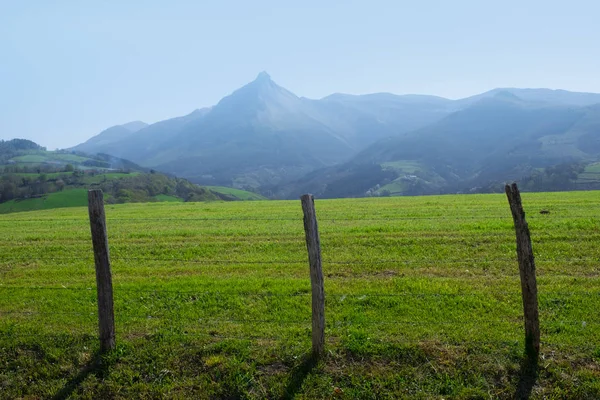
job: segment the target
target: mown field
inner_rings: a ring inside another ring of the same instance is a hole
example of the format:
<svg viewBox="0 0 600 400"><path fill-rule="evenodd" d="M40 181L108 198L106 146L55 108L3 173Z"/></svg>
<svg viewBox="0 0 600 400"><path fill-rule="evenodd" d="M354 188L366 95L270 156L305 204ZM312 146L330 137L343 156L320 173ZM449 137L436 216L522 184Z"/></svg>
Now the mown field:
<svg viewBox="0 0 600 400"><path fill-rule="evenodd" d="M0 214L37 210L44 210L53 209L61 207L79 207L87 205L87 189L71 189L63 191L52 193L40 197L25 199L11 200L0 204Z"/></svg>
<svg viewBox="0 0 600 400"><path fill-rule="evenodd" d="M543 353L534 387L531 373L522 367L523 349L522 308L512 220L505 195L479 195L328 200L316 200L323 254L326 298L327 356L316 365L310 362L310 286L300 201L126 204L106 206L113 273L118 348L111 354L98 357L95 275L86 207L0 215L0 398L126 399L131 398L263 398L467 399L510 398L530 394L533 399L600 399L600 220L598 192L523 194L537 264Z"/></svg>
<svg viewBox="0 0 600 400"><path fill-rule="evenodd" d="M205 186L209 189L221 193L230 195L241 200L266 200L266 197L262 196L262 195L251 192L233 188L220 186Z"/></svg>
<svg viewBox="0 0 600 400"><path fill-rule="evenodd" d="M586 166L584 171L580 174L578 176L576 183L585 184L598 183L600 180L600 163L593 163Z"/></svg>

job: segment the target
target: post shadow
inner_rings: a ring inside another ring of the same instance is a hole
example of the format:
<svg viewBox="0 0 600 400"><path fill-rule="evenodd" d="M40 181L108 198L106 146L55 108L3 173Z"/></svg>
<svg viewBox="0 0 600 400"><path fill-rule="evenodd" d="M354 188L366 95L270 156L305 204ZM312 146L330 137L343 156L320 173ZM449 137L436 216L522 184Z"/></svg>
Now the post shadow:
<svg viewBox="0 0 600 400"><path fill-rule="evenodd" d="M303 361L291 371L290 378L282 396L280 400L292 400L299 391L303 384L305 379L318 364L318 359L313 353L303 356Z"/></svg>
<svg viewBox="0 0 600 400"><path fill-rule="evenodd" d="M519 379L514 398L521 400L526 400L530 398L534 387L537 381L539 369L538 359L527 354L522 358L519 373Z"/></svg>
<svg viewBox="0 0 600 400"><path fill-rule="evenodd" d="M100 378L105 378L108 374L110 366L115 362L111 362L106 358L102 358L103 353L99 350L94 353L92 359L83 368L79 373L68 381L63 388L54 395L50 400L65 400L69 398L88 376L94 375Z"/></svg>

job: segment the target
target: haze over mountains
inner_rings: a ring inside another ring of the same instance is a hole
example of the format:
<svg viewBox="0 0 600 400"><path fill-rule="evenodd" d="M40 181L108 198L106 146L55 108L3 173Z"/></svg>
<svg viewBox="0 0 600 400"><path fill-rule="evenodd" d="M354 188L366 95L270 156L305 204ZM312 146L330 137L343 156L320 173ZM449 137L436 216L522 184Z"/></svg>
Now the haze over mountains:
<svg viewBox="0 0 600 400"><path fill-rule="evenodd" d="M197 110L187 115L148 125L138 122L110 128L72 149L92 153L105 153L131 160L142 165L178 175L202 184L225 185L257 190L275 197L294 197L305 190L327 197L358 196L386 191L396 194L444 193L499 180L515 179L536 169L567 162L594 161L600 157L600 94L543 89L497 89L461 100L451 100L433 96L380 93L365 95L334 94L319 100L301 98L276 84L264 71L252 82L234 92L212 107Z"/></svg>

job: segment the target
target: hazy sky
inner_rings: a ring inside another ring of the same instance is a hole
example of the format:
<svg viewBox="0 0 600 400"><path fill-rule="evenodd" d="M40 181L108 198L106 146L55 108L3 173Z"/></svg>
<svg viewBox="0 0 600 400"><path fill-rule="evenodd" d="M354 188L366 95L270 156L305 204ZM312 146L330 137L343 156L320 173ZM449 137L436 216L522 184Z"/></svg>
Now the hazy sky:
<svg viewBox="0 0 600 400"><path fill-rule="evenodd" d="M546 87L580 91L600 92L599 1L506 0L500 1L474 0L303 1L223 0L152 1L148 0L88 1L0 0L0 139L29 138L50 148L74 146L108 127L133 120L152 122L186 114L196 108L213 105L221 98L251 80L262 70L267 70L275 81L302 97L319 98L334 92L360 93L379 92L433 94L451 98L464 97L496 87Z"/></svg>

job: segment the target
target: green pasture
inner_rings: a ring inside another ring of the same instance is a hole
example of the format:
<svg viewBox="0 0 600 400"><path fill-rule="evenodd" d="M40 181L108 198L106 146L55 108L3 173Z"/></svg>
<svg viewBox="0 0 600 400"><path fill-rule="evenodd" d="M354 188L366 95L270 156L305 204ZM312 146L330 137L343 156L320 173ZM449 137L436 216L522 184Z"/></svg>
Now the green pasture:
<svg viewBox="0 0 600 400"><path fill-rule="evenodd" d="M463 399L514 398L527 393L536 399L600 399L600 220L598 192L523 193L537 266L543 355L536 376L523 366L523 329L521 296L512 220L505 195L467 195L327 200L316 200L325 279L327 355L315 365L307 357L311 348L311 308L310 283L300 201L123 204L106 206L114 288L117 350L98 357L95 273L87 209L82 207L0 215L0 398L127 398L370 399Z"/></svg>
<svg viewBox="0 0 600 400"><path fill-rule="evenodd" d="M233 188L220 186L206 186L206 188L215 192L230 195L238 199L243 200L266 200L265 196L251 192Z"/></svg>
<svg viewBox="0 0 600 400"><path fill-rule="evenodd" d="M62 207L78 207L87 206L87 189L70 189L53 193L38 197L26 199L13 200L6 202L0 204L0 214L28 211L52 209Z"/></svg>

